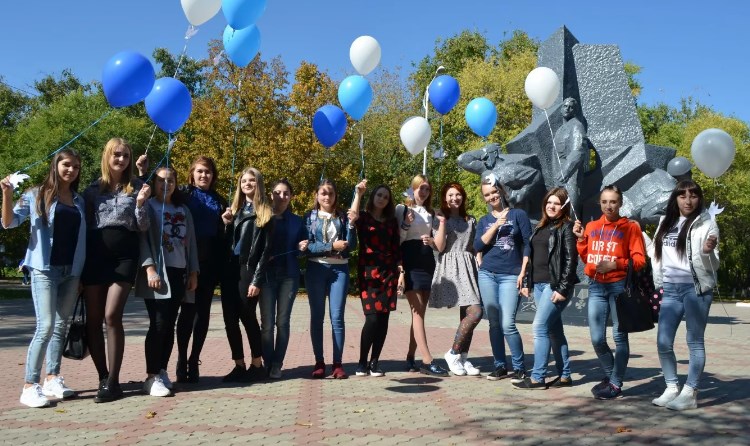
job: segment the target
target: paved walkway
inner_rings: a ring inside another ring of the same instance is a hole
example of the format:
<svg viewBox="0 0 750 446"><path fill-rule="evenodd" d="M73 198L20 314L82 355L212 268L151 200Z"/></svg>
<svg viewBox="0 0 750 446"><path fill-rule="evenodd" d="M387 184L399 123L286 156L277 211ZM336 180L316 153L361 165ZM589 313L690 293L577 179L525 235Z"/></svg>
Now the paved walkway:
<svg viewBox="0 0 750 446"><path fill-rule="evenodd" d="M143 342L148 323L144 305L133 297L126 308L125 323L128 336L122 378L127 398L108 404L93 404L97 379L91 360L62 362L66 383L80 392L77 399L58 402L49 409L29 409L19 405L27 344L33 331L33 308L30 300L0 300L0 406L0 444L201 444L302 445L353 444L542 444L682 444L731 445L750 444L750 357L746 343L750 336L750 309L714 304L706 337L708 359L699 409L680 413L652 406L650 401L664 389L655 346L655 330L631 336L631 357L622 400L595 401L588 390L599 380L598 362L590 345L587 327L566 326L572 356L575 387L542 391L515 391L508 380L492 382L483 378L457 377L439 379L402 371L410 321L407 302L399 302L399 311L393 314L382 360L385 378L353 377L347 380L308 380L313 360L308 333L309 309L305 296L298 298L292 315L292 334L283 379L247 385L225 385L219 379L232 368L218 301L213 305L212 324L202 360L200 384L178 386L174 398L153 398L139 393L145 374ZM429 310L427 316L429 344L438 359L449 348L458 319L457 309ZM349 298L346 311L347 337L344 358L347 371L353 374L358 356L359 333L363 320L359 301ZM491 353L487 333L487 321L482 322L475 333L471 356L485 374L491 370ZM687 373L684 323L678 334L679 373ZM527 354L526 363L531 367L533 347L530 324L521 324L520 329ZM325 347L329 357L332 345L327 332Z"/></svg>

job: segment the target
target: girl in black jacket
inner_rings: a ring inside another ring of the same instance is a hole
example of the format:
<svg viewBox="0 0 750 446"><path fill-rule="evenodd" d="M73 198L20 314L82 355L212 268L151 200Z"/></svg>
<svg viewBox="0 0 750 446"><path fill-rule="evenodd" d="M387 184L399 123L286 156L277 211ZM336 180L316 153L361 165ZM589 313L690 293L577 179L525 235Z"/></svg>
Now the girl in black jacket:
<svg viewBox="0 0 750 446"><path fill-rule="evenodd" d="M537 309L533 323L534 341L534 366L530 377L526 377L522 382L512 383L515 387L523 389L545 389L549 387L545 380L550 344L555 358L558 376L550 385L557 387L566 387L572 384L567 342L563 329L561 314L572 298L574 286L577 281L576 269L578 260L576 241L570 216L570 203L567 190L558 187L549 191L542 202L542 219L534 230L531 240L531 253L521 294L529 297L529 289L533 286L533 295Z"/></svg>
<svg viewBox="0 0 750 446"><path fill-rule="evenodd" d="M237 293L222 293L222 307L226 332L235 365L234 369L222 379L226 382L241 382L264 378L265 372L262 362L261 332L256 313L261 284L265 278L264 272L268 262L272 212L265 193L262 174L256 168L248 167L241 173L231 207L221 216L227 226L226 235L231 244L231 252L228 270L238 282ZM241 332L239 326L240 321L244 327L250 344L252 359L250 367L246 369ZM232 290L229 285L225 290Z"/></svg>

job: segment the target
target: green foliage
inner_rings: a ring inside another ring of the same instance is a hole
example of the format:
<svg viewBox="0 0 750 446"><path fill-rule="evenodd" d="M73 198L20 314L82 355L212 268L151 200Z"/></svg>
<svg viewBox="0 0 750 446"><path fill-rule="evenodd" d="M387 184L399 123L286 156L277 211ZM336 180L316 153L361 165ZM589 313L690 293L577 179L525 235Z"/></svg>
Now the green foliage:
<svg viewBox="0 0 750 446"><path fill-rule="evenodd" d="M183 82L190 92L192 97L195 98L202 96L206 93L206 84L205 71L208 64L207 60L198 61L186 56L178 56L172 55L166 48L158 48L153 51L152 56L156 62L160 65L160 69L157 74L157 78L164 77L174 77Z"/></svg>
<svg viewBox="0 0 750 446"><path fill-rule="evenodd" d="M52 75L46 75L40 80L34 82L34 87L39 93L38 100L41 106L48 106L58 100L75 91L81 91L85 93L91 91L91 86L82 84L78 78L68 69L64 69L59 77Z"/></svg>
<svg viewBox="0 0 750 446"><path fill-rule="evenodd" d="M642 69L641 67L631 62L624 62L624 70L626 75L628 79L628 85L634 98L638 98L640 96L642 89L640 82L636 78L636 76L641 73Z"/></svg>

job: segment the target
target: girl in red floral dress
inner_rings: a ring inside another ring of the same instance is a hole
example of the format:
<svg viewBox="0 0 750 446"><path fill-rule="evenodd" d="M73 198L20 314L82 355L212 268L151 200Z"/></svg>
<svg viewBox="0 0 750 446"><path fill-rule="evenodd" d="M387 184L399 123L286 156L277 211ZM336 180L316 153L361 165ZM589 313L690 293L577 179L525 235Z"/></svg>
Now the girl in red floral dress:
<svg viewBox="0 0 750 446"><path fill-rule="evenodd" d="M378 367L378 360L386 338L390 312L396 310L398 279L403 272L399 248L400 242L398 225L395 216L395 207L391 191L386 185L381 185L372 190L364 210L356 222L359 242L358 280L365 321L362 331L359 366L356 372L356 376L383 376L384 372Z"/></svg>

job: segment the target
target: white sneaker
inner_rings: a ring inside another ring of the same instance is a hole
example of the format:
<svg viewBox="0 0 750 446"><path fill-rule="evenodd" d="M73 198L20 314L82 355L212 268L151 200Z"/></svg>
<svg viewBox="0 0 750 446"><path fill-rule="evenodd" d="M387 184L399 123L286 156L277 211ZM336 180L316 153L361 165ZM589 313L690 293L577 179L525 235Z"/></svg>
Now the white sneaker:
<svg viewBox="0 0 750 446"><path fill-rule="evenodd" d="M454 375L459 376L464 376L468 373L464 368L461 362L461 354L453 354L449 351L444 355L444 359L445 359L450 370Z"/></svg>
<svg viewBox="0 0 750 446"><path fill-rule="evenodd" d="M165 397L171 394L170 390L165 386L161 378L158 375L153 377L149 378L148 377L144 383L143 392L151 396L158 397Z"/></svg>
<svg viewBox="0 0 750 446"><path fill-rule="evenodd" d="M481 374L479 369L474 366L471 362L467 360L468 355L464 353L461 354L461 359L462 365L468 376L480 376Z"/></svg>
<svg viewBox="0 0 750 446"><path fill-rule="evenodd" d="M173 384L169 378L167 371L165 369L161 369L159 373L159 377L161 378L163 384L167 389L171 389L173 388Z"/></svg>
<svg viewBox="0 0 750 446"><path fill-rule="evenodd" d="M44 394L42 388L39 384L36 383L31 386L23 389L22 394L20 398L20 402L25 405L32 408L39 408L49 406L49 401Z"/></svg>
<svg viewBox="0 0 750 446"><path fill-rule="evenodd" d="M671 401L666 404L667 409L682 411L682 410L693 409L697 408L697 392L698 391L687 385L685 385L679 395Z"/></svg>
<svg viewBox="0 0 750 446"><path fill-rule="evenodd" d="M665 390L661 396L652 400L652 404L657 406L664 407L678 396L680 392L678 385L674 384L668 384Z"/></svg>
<svg viewBox="0 0 750 446"><path fill-rule="evenodd" d="M75 392L71 389L65 386L64 379L60 374L51 380L45 378L44 385L42 389L44 395L48 397L54 397L59 399L68 398L74 396Z"/></svg>

